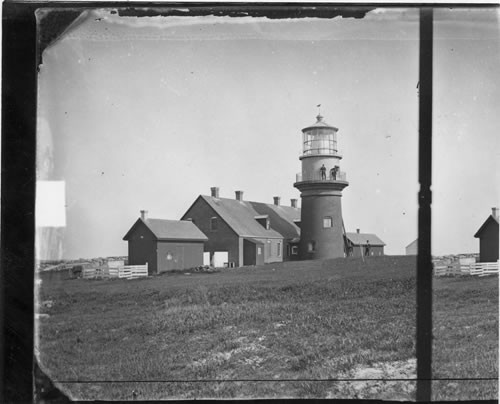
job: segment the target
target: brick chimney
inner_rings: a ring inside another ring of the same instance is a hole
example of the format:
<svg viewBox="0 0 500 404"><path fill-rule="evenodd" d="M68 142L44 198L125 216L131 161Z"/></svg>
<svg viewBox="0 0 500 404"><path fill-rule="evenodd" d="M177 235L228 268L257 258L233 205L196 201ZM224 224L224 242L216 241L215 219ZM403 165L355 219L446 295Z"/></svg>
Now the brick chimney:
<svg viewBox="0 0 500 404"><path fill-rule="evenodd" d="M141 215L141 219L144 221L147 220L148 212L147 210L142 210L140 211Z"/></svg>
<svg viewBox="0 0 500 404"><path fill-rule="evenodd" d="M211 187L211 196L215 198L219 198L219 188L217 187Z"/></svg>
<svg viewBox="0 0 500 404"><path fill-rule="evenodd" d="M499 208L497 207L493 207L492 210L492 216L498 219L499 215Z"/></svg>
<svg viewBox="0 0 500 404"><path fill-rule="evenodd" d="M358 229L360 228L356 229L356 233L359 234L360 233L360 229Z"/></svg>
<svg viewBox="0 0 500 404"><path fill-rule="evenodd" d="M241 191L235 191L235 196L236 200L241 201L243 200L243 191L239 190Z"/></svg>
<svg viewBox="0 0 500 404"><path fill-rule="evenodd" d="M280 199L282 199L278 196L274 196L276 197L273 197L274 201L274 205L279 206L280 204Z"/></svg>
<svg viewBox="0 0 500 404"><path fill-rule="evenodd" d="M293 199L289 200L291 201L291 207L296 208L297 208L297 199Z"/></svg>

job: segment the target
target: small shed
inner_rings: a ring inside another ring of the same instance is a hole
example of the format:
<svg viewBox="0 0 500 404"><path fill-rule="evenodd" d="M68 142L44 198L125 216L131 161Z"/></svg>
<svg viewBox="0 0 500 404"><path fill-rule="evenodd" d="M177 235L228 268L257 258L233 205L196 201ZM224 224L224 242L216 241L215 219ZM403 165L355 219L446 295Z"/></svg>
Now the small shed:
<svg viewBox="0 0 500 404"><path fill-rule="evenodd" d="M496 262L499 258L499 219L498 208L492 208L492 213L485 221L474 235L475 238L479 238L479 262Z"/></svg>
<svg viewBox="0 0 500 404"><path fill-rule="evenodd" d="M418 238L406 246L405 251L406 251L406 255L417 255L418 253Z"/></svg>
<svg viewBox="0 0 500 404"><path fill-rule="evenodd" d="M200 229L193 223L189 221L184 221L157 219L147 219L147 211L141 211L141 216L133 225L122 240L128 241L128 265L143 265L148 262L149 275L177 269L187 269L203 265L203 258L204 244L208 239Z"/></svg>
<svg viewBox="0 0 500 404"><path fill-rule="evenodd" d="M385 244L379 237L374 234L366 233L360 233L358 228L356 233L351 233L347 232L345 236L346 238L346 255L354 257L369 256L380 256L384 255L384 248Z"/></svg>

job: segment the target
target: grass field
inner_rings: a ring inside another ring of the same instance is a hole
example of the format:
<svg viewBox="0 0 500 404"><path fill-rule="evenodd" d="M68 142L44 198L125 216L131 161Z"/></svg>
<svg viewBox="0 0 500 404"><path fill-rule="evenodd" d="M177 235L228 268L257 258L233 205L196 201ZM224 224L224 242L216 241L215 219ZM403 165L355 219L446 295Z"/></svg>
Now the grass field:
<svg viewBox="0 0 500 404"><path fill-rule="evenodd" d="M415 257L387 257L371 258L365 262L358 259L292 262L258 267L233 269L211 274L172 274L136 280L43 280L40 292L40 313L45 314L39 321L38 355L43 369L61 389L74 398L85 399L251 398L300 397L358 398L414 400L414 381L390 381L391 378L415 379ZM498 277L474 278L435 279L435 324L434 375L441 378L498 378ZM497 380L477 381L449 380L434 383L433 397L440 400L461 399L497 399Z"/></svg>

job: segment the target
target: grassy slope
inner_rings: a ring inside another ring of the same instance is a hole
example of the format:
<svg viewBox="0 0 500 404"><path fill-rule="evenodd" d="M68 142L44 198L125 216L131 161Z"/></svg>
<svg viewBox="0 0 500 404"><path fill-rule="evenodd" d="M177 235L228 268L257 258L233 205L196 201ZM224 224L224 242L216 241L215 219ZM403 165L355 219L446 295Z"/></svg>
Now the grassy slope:
<svg viewBox="0 0 500 404"><path fill-rule="evenodd" d="M356 259L286 263L233 270L213 274L167 275L141 280L88 281L80 280L43 282L41 301L53 300L55 305L45 311L51 316L41 321L40 357L43 365L54 380L128 380L297 379L291 382L99 383L63 385L76 397L86 399L127 399L135 389L139 398L154 399L173 397L352 397L412 399L412 383L392 383L390 387L379 382L361 383L303 381L298 379L314 379L360 377L359 368L375 368L381 363L410 363L414 356L415 314L415 257L379 257L364 262ZM435 364L437 374L457 377L455 346L464 346L458 369L474 368L478 374L497 374L496 364L496 283L488 279L458 281L460 287L446 287L452 280L436 281L437 348L441 354ZM458 325L469 324L471 316L490 330L484 338L488 343L487 364L475 367L475 361L482 359L473 355L466 349L470 340L448 343ZM438 388L448 397L454 391L448 382ZM496 398L496 389L487 387L485 398ZM415 377L414 371L390 375L397 377ZM483 312L486 304L491 314L482 320L477 314ZM455 304L466 299L464 315ZM485 303L484 285L488 287L489 302Z"/></svg>
<svg viewBox="0 0 500 404"><path fill-rule="evenodd" d="M492 378L492 381L473 381L459 380L434 382L433 387L435 391L434 398L438 400L450 400L498 399L498 276L478 278L465 277L449 278L437 278L434 282L434 322L433 377L438 378L455 378L459 379Z"/></svg>

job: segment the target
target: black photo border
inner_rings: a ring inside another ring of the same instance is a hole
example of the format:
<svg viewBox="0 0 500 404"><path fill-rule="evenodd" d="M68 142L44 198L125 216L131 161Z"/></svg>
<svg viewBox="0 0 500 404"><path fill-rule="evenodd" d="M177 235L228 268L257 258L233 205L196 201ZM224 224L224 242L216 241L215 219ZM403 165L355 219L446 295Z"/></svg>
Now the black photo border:
<svg viewBox="0 0 500 404"><path fill-rule="evenodd" d="M261 3L131 2L33 2L7 1L3 3L2 40L2 64L1 227L0 308L0 402L34 402L34 370L35 365L33 349L34 307L34 261L35 219L37 87L37 68L42 50L56 38L79 14L79 10L95 8L114 8L123 10L124 15L175 15L173 8L180 7L189 9L188 15L238 15L265 16L272 18L298 18L312 16L330 18L340 15L361 18L372 9L382 7L402 8L413 7L420 9L419 110L419 159L418 226L416 351L417 357L417 401L426 402L431 400L432 362L432 276L431 237L432 109L432 65L433 9L438 6L425 3ZM37 31L35 10L58 9L45 22L43 31ZM438 7L495 7L490 4L441 3ZM56 398L52 401L47 397L45 402L65 402L65 398Z"/></svg>

